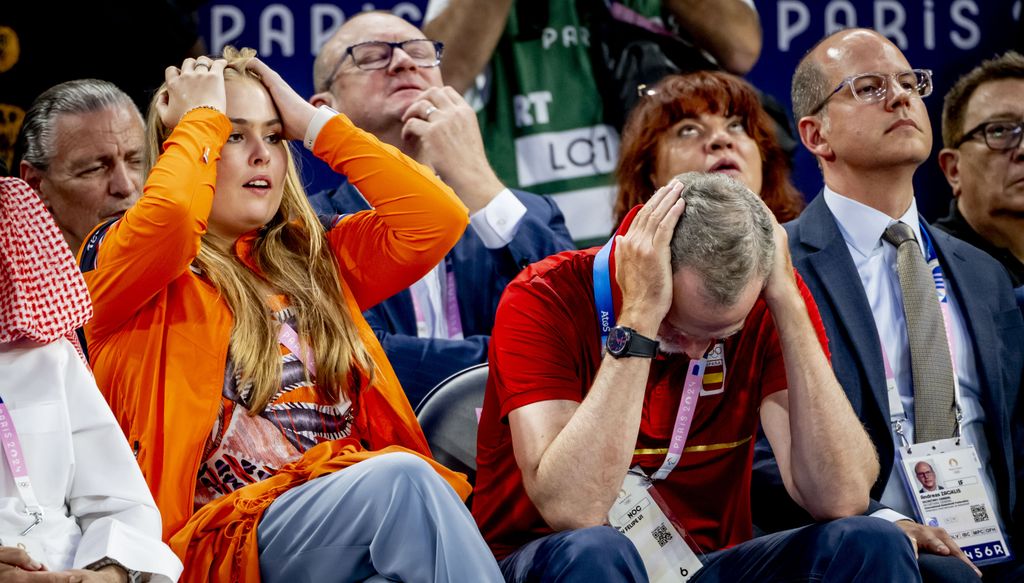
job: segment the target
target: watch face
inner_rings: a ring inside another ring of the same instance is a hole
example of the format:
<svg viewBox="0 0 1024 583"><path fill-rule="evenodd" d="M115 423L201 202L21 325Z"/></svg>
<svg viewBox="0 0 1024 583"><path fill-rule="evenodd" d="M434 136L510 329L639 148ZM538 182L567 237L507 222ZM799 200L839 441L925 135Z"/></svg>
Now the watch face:
<svg viewBox="0 0 1024 583"><path fill-rule="evenodd" d="M620 327L616 327L609 331L606 346L609 352L614 355L622 354L627 348L631 337L630 330Z"/></svg>

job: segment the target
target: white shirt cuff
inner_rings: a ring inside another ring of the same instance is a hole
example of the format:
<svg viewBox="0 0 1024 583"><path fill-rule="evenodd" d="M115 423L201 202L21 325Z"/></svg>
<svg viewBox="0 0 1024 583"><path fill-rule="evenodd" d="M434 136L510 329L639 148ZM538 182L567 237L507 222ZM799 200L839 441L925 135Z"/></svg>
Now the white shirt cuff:
<svg viewBox="0 0 1024 583"><path fill-rule="evenodd" d="M86 528L75 554L74 563L75 568L82 568L104 558L108 557L115 560L125 568L152 575L151 582L156 583L170 583L179 579L183 569L182 563L172 550L160 540L159 533L150 528L144 531L128 523L106 516L94 521ZM154 507L153 514L157 514Z"/></svg>
<svg viewBox="0 0 1024 583"><path fill-rule="evenodd" d="M888 508L883 508L871 514L870 516L883 519L888 521L894 523L900 520L909 520L915 522L915 520Z"/></svg>
<svg viewBox="0 0 1024 583"><path fill-rule="evenodd" d="M317 138L321 130L327 122L339 113L326 105L321 105L317 110L307 127L304 139L304 145L307 150L312 151Z"/></svg>
<svg viewBox="0 0 1024 583"><path fill-rule="evenodd" d="M523 204L509 189L505 188L484 207L470 216L470 224L476 233L488 249L497 249L507 246L512 240L522 219L525 215L527 210Z"/></svg>

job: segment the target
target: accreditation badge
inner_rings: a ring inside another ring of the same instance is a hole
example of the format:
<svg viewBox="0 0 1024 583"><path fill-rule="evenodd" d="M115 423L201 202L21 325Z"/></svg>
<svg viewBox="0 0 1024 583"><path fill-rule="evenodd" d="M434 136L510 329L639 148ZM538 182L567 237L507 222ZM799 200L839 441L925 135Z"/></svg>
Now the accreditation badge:
<svg viewBox="0 0 1024 583"><path fill-rule="evenodd" d="M982 481L983 469L973 446L954 438L899 447L901 473L921 523L944 528L974 564L983 565L1008 561L1013 555L997 522L996 512Z"/></svg>
<svg viewBox="0 0 1024 583"><path fill-rule="evenodd" d="M651 583L686 583L701 569L702 564L684 540L682 526L669 518L671 514L665 507L665 503L652 482L637 465L628 472L615 502L609 512L609 523L631 540L641 556Z"/></svg>

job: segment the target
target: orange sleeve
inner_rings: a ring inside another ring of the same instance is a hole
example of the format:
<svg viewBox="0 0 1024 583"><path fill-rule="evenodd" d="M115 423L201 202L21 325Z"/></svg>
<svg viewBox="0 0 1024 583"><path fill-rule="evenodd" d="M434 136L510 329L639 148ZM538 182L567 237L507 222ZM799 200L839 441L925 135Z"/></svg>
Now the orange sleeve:
<svg viewBox="0 0 1024 583"><path fill-rule="evenodd" d="M339 114L323 127L314 145L314 154L329 163L335 171L346 175L374 209L347 216L327 234L330 244L361 311L365 310L411 285L439 263L460 238L468 224L468 210L451 189L429 169L353 125L347 117Z"/></svg>
<svg viewBox="0 0 1024 583"><path fill-rule="evenodd" d="M231 130L231 124L224 114L208 109L198 109L190 112L179 122L164 145L164 151L146 180L143 195L104 235L99 247L95 268L85 274L94 305L95 318L87 325L90 340L104 337L114 332L157 294L183 273L199 252L201 238L205 232L214 194L217 160Z"/></svg>

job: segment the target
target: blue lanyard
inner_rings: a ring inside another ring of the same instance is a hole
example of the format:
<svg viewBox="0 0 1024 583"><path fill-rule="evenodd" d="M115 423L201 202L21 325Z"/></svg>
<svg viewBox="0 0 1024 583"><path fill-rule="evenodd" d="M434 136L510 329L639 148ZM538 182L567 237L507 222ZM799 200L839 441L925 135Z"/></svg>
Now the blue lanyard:
<svg viewBox="0 0 1024 583"><path fill-rule="evenodd" d="M596 255L593 266L593 278L594 298L598 321L601 331L601 348L605 346L609 332L615 325L616 320L614 309L609 266L611 249L615 236L613 236Z"/></svg>
<svg viewBox="0 0 1024 583"><path fill-rule="evenodd" d="M925 256L926 262L932 274L933 280L940 303L943 304L948 304L948 296L943 273L941 266L938 261L936 252L933 246L931 238L924 226L919 226L925 248Z"/></svg>

